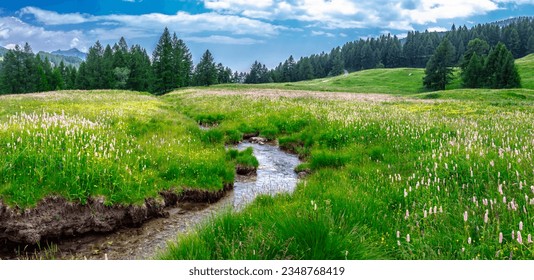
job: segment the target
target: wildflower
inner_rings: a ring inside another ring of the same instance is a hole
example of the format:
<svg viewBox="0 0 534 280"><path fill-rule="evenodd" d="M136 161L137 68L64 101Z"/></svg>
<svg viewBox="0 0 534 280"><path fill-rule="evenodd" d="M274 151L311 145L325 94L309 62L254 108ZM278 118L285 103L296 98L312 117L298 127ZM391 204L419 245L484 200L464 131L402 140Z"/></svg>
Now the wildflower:
<svg viewBox="0 0 534 280"><path fill-rule="evenodd" d="M424 218L427 218L428 213L427 210L424 210Z"/></svg>
<svg viewBox="0 0 534 280"><path fill-rule="evenodd" d="M439 209L440 213L443 213L443 209L441 205Z"/></svg>
<svg viewBox="0 0 534 280"><path fill-rule="evenodd" d="M523 230L523 223L524 222L520 221L519 226L519 230Z"/></svg>
<svg viewBox="0 0 534 280"><path fill-rule="evenodd" d="M499 234L499 244L502 244L503 240L503 234L501 231Z"/></svg>
<svg viewBox="0 0 534 280"><path fill-rule="evenodd" d="M397 245L400 246L401 246L401 244L399 240L397 240Z"/></svg>
<svg viewBox="0 0 534 280"><path fill-rule="evenodd" d="M410 214L409 215L409 210L408 209L406 210L405 219L408 219Z"/></svg>
<svg viewBox="0 0 534 280"><path fill-rule="evenodd" d="M488 212L490 211L486 210L484 217L484 223L488 223L489 217L488 216Z"/></svg>
<svg viewBox="0 0 534 280"><path fill-rule="evenodd" d="M396 233L396 237L399 238L400 238L400 231L397 231Z"/></svg>
<svg viewBox="0 0 534 280"><path fill-rule="evenodd" d="M464 222L467 222L468 218L468 214L466 210L463 215Z"/></svg>
<svg viewBox="0 0 534 280"><path fill-rule="evenodd" d="M406 239L406 240L409 244L410 240L410 234L407 234Z"/></svg>
<svg viewBox="0 0 534 280"><path fill-rule="evenodd" d="M519 231L517 231L517 242L521 244L523 244L522 235L521 237L521 232Z"/></svg>
<svg viewBox="0 0 534 280"><path fill-rule="evenodd" d="M468 244L471 244L472 242L472 240L470 236L468 239Z"/></svg>
<svg viewBox="0 0 534 280"><path fill-rule="evenodd" d="M527 242L529 243L533 243L531 234L528 234L527 238Z"/></svg>
<svg viewBox="0 0 534 280"><path fill-rule="evenodd" d="M515 233L513 230L511 234L512 239L515 239Z"/></svg>

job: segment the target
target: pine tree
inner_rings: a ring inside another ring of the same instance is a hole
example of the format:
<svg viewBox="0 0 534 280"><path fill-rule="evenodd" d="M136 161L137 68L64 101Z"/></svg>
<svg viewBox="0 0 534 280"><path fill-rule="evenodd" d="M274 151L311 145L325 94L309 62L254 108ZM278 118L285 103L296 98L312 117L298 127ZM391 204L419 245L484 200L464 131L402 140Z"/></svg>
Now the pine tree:
<svg viewBox="0 0 534 280"><path fill-rule="evenodd" d="M489 51L490 48L488 43L481 39L477 38L470 41L469 40L468 46L461 61L461 68L464 69L470 61L471 60L471 56L476 53L479 57L483 57L487 55Z"/></svg>
<svg viewBox="0 0 534 280"><path fill-rule="evenodd" d="M130 51L128 68L130 71L128 81L126 87L131 90L140 91L148 91L149 87L152 82L152 77L153 73L149 56L147 55L146 50L138 45L133 45Z"/></svg>
<svg viewBox="0 0 534 280"><path fill-rule="evenodd" d="M489 54L485 66L485 76L487 77L486 86L492 88L514 88L521 87L520 77L518 73L512 53L509 51L503 43L499 43Z"/></svg>
<svg viewBox="0 0 534 280"><path fill-rule="evenodd" d="M423 83L426 88L433 90L444 90L446 86L452 79L452 63L454 52L454 48L450 42L446 37L440 44L433 55L428 62L425 71L425 75Z"/></svg>
<svg viewBox="0 0 534 280"><path fill-rule="evenodd" d="M102 77L103 57L104 51L102 46L98 40L89 50L85 63L84 72L85 74L83 78L83 89L102 89L104 84Z"/></svg>
<svg viewBox="0 0 534 280"><path fill-rule="evenodd" d="M107 44L103 54L102 59L101 71L99 75L100 77L101 83L99 88L104 89L111 89L115 88L115 84L114 63L114 54L112 48Z"/></svg>
<svg viewBox="0 0 534 280"><path fill-rule="evenodd" d="M175 88L176 88L176 82L174 69L176 65L173 59L174 54L173 49L172 39L170 34L168 28L165 28L153 53L153 61L152 65L153 71L153 79L152 92L155 94L163 94L169 92Z"/></svg>
<svg viewBox="0 0 534 280"><path fill-rule="evenodd" d="M2 93L11 94L22 93L21 82L20 78L24 72L22 61L19 59L21 51L19 46L17 45L13 50L9 50L4 56L0 78L2 86Z"/></svg>
<svg viewBox="0 0 534 280"><path fill-rule="evenodd" d="M336 52L332 52L332 69L329 74L329 76L336 76L340 75L344 73L344 67L343 60L341 56L341 52L337 51Z"/></svg>
<svg viewBox="0 0 534 280"><path fill-rule="evenodd" d="M193 65L191 53L185 43L174 34L172 39L173 51L174 68L176 72L176 83L175 81L177 87L184 87L190 85Z"/></svg>
<svg viewBox="0 0 534 280"><path fill-rule="evenodd" d="M530 53L534 53L534 35L531 35L528 40L527 47L527 51L530 55Z"/></svg>
<svg viewBox="0 0 534 280"><path fill-rule="evenodd" d="M462 78L463 86L469 88L479 88L484 86L485 77L484 76L484 63L483 59L478 56L476 52L471 55L471 59L462 72Z"/></svg>
<svg viewBox="0 0 534 280"><path fill-rule="evenodd" d="M209 50L205 50L207 51L202 55L200 62L196 66L194 75L195 79L195 84L199 86L209 86L217 83L217 69L212 55Z"/></svg>

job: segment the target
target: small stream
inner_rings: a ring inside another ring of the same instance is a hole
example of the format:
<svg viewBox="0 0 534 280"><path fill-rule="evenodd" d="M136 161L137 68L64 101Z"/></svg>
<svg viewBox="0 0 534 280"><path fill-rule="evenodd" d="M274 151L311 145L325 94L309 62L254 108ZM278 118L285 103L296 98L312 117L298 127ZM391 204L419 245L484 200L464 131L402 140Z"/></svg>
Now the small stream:
<svg viewBox="0 0 534 280"><path fill-rule="evenodd" d="M254 153L260 164L256 176L237 176L234 185L234 189L218 202L213 204L201 203L180 203L177 208L168 209L169 217L150 220L138 228L125 228L110 234L96 234L62 240L51 246L42 245L41 248L52 248L32 254L28 254L29 258L50 257L50 253L59 259L106 259L125 260L148 259L153 258L157 251L165 247L168 241L176 240L177 235L194 230L195 226L215 215L230 208L235 211L239 211L261 194L275 194L283 192L292 192L296 186L297 176L293 169L299 164L298 157L281 151L277 146L246 143L240 143L237 148L242 150L252 146ZM1 259L24 258L24 256L8 256L2 255Z"/></svg>

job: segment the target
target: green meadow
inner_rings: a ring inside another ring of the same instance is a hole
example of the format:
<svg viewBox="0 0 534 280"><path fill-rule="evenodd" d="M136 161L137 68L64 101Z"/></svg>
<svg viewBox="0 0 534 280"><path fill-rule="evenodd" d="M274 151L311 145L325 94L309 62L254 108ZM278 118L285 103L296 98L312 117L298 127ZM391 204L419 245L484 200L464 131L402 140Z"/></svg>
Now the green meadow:
<svg viewBox="0 0 534 280"><path fill-rule="evenodd" d="M233 181L236 164L258 165L249 152L226 151L225 145L238 142L244 134L257 133L266 138L277 140L280 146L300 155L304 162L297 168L310 174L301 180L293 194L260 197L239 213L226 212L205 222L192 233L180 236L155 258L164 259L534 259L534 218L530 213L534 208L534 87L531 83L533 56L517 61L525 88L505 90L454 89L438 92L425 92L421 89L423 69L377 69L329 78L297 83L236 86L232 85L184 89L159 97L147 94L118 91L80 91L0 96L0 197L5 203L30 208L47 195L60 195L83 204L89 197L102 196L108 204L136 204L167 189L194 188L216 190ZM358 94L342 94L333 92L378 93L372 100L362 100ZM316 95L303 95L302 91L322 91ZM211 126L209 130L201 130L197 124Z"/></svg>

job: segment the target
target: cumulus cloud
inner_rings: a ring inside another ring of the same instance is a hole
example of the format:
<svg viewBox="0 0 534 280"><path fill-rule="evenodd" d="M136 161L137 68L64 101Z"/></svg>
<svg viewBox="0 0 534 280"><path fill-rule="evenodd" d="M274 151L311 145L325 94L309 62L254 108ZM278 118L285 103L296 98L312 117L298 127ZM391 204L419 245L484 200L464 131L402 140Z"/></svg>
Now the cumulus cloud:
<svg viewBox="0 0 534 280"><path fill-rule="evenodd" d="M310 33L314 36L321 36L332 37L330 38L336 37L336 35L332 33L321 31L313 31Z"/></svg>
<svg viewBox="0 0 534 280"><path fill-rule="evenodd" d="M52 11L44 10L39 8L33 7L26 7L19 10L19 15L23 16L26 15L33 15L37 21L49 25L54 25L77 24L84 23L98 20L94 17L86 14L74 13L59 14L59 13Z"/></svg>
<svg viewBox="0 0 534 280"><path fill-rule="evenodd" d="M182 34L191 34L209 31L212 32L222 32L240 35L246 34L262 36L270 36L277 35L284 27L274 25L266 22L237 15L220 14L215 12L196 14L191 14L187 12L181 11L171 15L156 13L137 15L109 14L111 15L96 16L85 14L73 13L63 14L34 7L27 7L20 10L19 14L24 15L32 15L38 21L46 25L66 25L71 24L94 23L103 26L116 26L119 31L125 31L130 34L135 38L153 35L156 29L158 32L166 26L173 30ZM105 29L95 30L96 33L105 31Z"/></svg>
<svg viewBox="0 0 534 280"><path fill-rule="evenodd" d="M399 0L395 1L385 0L265 0L259 1L229 0L204 0L205 7L218 12L231 13L268 21L277 20L296 20L310 23L313 28L335 29L366 28L387 28L406 31L413 30L415 24L423 25L449 19L464 18L476 15L483 15L489 12L501 9L504 4L534 4L534 0Z"/></svg>
<svg viewBox="0 0 534 280"><path fill-rule="evenodd" d="M22 45L26 42L30 43L34 49L39 50L51 51L60 48L66 48L70 46L75 38L77 38L77 44L83 44L87 43L81 38L85 38L84 34L80 31L75 30L71 31L51 31L41 27L37 27L26 23L15 17L0 17L0 45L5 45L13 48L17 44Z"/></svg>
<svg viewBox="0 0 534 280"><path fill-rule="evenodd" d="M200 37L189 37L185 38L185 40L199 43L213 43L218 44L239 45L251 45L256 44L263 43L266 41L249 38L236 38L227 36L211 35L212 36Z"/></svg>

